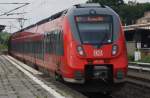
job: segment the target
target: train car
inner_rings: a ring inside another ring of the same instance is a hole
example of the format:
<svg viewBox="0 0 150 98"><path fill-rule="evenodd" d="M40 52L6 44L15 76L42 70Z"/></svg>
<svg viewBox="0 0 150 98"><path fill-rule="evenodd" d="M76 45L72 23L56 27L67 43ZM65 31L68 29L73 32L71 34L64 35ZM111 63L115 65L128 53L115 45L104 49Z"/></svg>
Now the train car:
<svg viewBox="0 0 150 98"><path fill-rule="evenodd" d="M92 4L81 4L75 5L68 9L58 13L50 17L28 27L16 32L11 36L9 49L9 53L14 56L26 62L30 62L38 69L43 68L45 72L51 75L55 76L56 79L61 79L66 82L76 84L80 84L84 85L91 81L97 81L100 85L101 81L106 84L111 85L119 83L124 83L127 72L127 66L128 64L126 48L124 33L122 27L119 17L110 7L98 4Z"/></svg>

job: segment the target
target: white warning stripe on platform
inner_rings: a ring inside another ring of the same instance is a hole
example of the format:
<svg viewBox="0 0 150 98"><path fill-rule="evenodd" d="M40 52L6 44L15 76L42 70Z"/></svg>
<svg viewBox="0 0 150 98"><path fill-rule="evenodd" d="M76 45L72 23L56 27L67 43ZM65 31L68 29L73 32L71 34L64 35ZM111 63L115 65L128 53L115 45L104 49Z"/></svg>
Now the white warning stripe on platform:
<svg viewBox="0 0 150 98"><path fill-rule="evenodd" d="M15 61L16 62L23 68L35 75L42 75L42 73L36 70L31 67L30 67L27 65L23 63L18 60L17 60L14 58L10 56L7 56L8 58Z"/></svg>
<svg viewBox="0 0 150 98"><path fill-rule="evenodd" d="M5 58L10 62L16 67L30 78L35 82L38 84L48 92L56 98L65 98L67 97L63 96L55 90L50 87L40 80L34 76L29 72L20 66L16 63L11 60L8 56L4 56L4 58ZM27 65L26 64L26 66L27 66Z"/></svg>

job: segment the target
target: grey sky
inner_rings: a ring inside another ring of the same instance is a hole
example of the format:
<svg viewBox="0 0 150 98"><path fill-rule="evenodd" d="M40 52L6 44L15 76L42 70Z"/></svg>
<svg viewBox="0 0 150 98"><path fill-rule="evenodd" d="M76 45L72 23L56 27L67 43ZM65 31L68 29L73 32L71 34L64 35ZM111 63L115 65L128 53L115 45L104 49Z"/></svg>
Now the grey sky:
<svg viewBox="0 0 150 98"><path fill-rule="evenodd" d="M88 0L0 0L0 3L4 3L8 2L6 3L17 2L28 2L31 4L23 8L16 11L15 11L16 13L21 12L28 12L27 14L21 15L5 16L0 16L0 18L19 17L19 18L22 17L27 19L29 19L25 21L24 27L25 27L45 18L55 13L65 9L71 6L72 5L80 3L83 3L87 1ZM0 20L0 24L3 24L8 26L6 30L10 32L13 32L18 30L19 29L19 25L17 21L18 20ZM1 15L4 11L8 11L18 6L16 5L0 5L0 13ZM139 2L150 2L150 0L137 0ZM130 0L124 0L127 2ZM11 25L11 30L9 26ZM136 0L134 0L132 0L134 1Z"/></svg>

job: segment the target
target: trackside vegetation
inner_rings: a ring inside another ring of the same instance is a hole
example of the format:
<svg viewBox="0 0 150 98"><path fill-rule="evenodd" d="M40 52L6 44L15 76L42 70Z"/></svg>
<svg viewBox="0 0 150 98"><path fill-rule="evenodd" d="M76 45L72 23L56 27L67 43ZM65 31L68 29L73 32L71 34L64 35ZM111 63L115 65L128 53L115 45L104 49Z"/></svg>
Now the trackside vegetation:
<svg viewBox="0 0 150 98"><path fill-rule="evenodd" d="M0 52L3 51L7 51L8 46L8 42L9 38L11 35L10 33L4 32L0 32Z"/></svg>

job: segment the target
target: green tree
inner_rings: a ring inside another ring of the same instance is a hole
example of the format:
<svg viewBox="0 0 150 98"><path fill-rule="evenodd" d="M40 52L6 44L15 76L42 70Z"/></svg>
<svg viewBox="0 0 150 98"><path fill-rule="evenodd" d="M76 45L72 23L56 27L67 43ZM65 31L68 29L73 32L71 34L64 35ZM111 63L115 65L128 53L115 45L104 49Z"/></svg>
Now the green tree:
<svg viewBox="0 0 150 98"><path fill-rule="evenodd" d="M124 1L122 0L90 0L87 2L94 3L99 3L105 5L111 6L112 7L116 7L116 6L124 4Z"/></svg>
<svg viewBox="0 0 150 98"><path fill-rule="evenodd" d="M138 3L130 4L132 3L128 4L125 4L123 0L90 0L87 2L94 3L98 3L103 4L109 6L117 12L120 16L123 24L124 24L128 25L133 24L137 22L135 21L144 15L144 12L149 11L150 11L150 3L141 3L143 4Z"/></svg>
<svg viewBox="0 0 150 98"><path fill-rule="evenodd" d="M8 42L9 38L11 35L10 33L4 32L0 32L0 51L6 49L7 49Z"/></svg>
<svg viewBox="0 0 150 98"><path fill-rule="evenodd" d="M135 24L137 19L141 18L142 16L143 18L144 12L149 11L150 11L150 3L144 3L142 4L131 5L125 4L126 5L121 5L117 13L119 14L122 20L122 22L128 25L133 24Z"/></svg>

